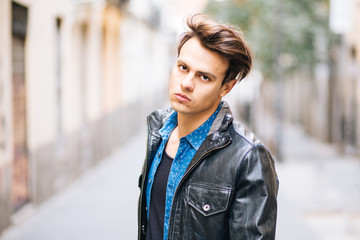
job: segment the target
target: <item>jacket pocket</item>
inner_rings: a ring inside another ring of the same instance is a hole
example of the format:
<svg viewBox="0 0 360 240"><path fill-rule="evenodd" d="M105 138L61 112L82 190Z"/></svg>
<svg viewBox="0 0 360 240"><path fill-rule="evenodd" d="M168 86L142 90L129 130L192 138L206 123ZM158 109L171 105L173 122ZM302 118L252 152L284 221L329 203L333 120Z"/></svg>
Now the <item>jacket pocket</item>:
<svg viewBox="0 0 360 240"><path fill-rule="evenodd" d="M206 186L195 184L197 185L189 185L188 198L188 204L198 212L206 217L214 215L222 212L227 210L231 193L231 188Z"/></svg>

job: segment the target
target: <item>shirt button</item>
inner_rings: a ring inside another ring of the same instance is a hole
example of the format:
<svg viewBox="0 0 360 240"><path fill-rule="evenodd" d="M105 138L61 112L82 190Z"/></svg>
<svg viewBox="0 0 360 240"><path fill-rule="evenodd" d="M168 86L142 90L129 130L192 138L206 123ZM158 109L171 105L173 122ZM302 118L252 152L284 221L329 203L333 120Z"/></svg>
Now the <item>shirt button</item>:
<svg viewBox="0 0 360 240"><path fill-rule="evenodd" d="M158 157L160 157L160 153L158 153Z"/></svg>
<svg viewBox="0 0 360 240"><path fill-rule="evenodd" d="M150 184L152 180L152 179L150 177L149 182Z"/></svg>
<svg viewBox="0 0 360 240"><path fill-rule="evenodd" d="M207 212L208 211L210 210L210 205L209 204L205 204L203 207L203 210Z"/></svg>

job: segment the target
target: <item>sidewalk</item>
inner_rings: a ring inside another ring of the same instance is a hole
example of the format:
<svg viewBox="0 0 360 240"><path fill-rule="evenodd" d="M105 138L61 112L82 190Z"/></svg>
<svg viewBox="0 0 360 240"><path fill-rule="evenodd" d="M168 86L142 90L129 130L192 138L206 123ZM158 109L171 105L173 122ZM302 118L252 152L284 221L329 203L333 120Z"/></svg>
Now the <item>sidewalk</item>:
<svg viewBox="0 0 360 240"><path fill-rule="evenodd" d="M278 196L279 211L277 233L277 240L296 240L300 239L313 240L351 240L360 239L360 159L356 159L348 156L340 156L336 151L335 147L320 142L308 136L299 128L287 126L284 136L284 162L277 164L277 170L280 181L279 198Z"/></svg>
<svg viewBox="0 0 360 240"><path fill-rule="evenodd" d="M20 223L7 229L0 237L1 240L119 240L137 239L137 203L139 191L138 188L138 177L140 173L145 155L145 151L146 137L145 130L142 130L125 145L110 157L88 172L72 185L32 211L31 206L27 217L23 217Z"/></svg>
<svg viewBox="0 0 360 240"><path fill-rule="evenodd" d="M284 136L285 161L276 165L280 183L278 202L279 208L276 240L351 240L360 239L360 160L349 157L339 156L333 147L319 142L307 136L299 129L295 127L287 127ZM0 240L105 240L126 240L137 239L137 220L138 176L140 172L145 154L145 131L143 130L110 157L88 172L72 185L32 211L17 224L6 230L0 238Z"/></svg>

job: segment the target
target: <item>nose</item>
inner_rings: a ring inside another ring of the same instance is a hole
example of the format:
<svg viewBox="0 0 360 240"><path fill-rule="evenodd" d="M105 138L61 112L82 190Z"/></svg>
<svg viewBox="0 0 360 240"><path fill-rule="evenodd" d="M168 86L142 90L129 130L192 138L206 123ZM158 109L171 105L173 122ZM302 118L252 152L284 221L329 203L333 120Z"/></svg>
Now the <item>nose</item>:
<svg viewBox="0 0 360 240"><path fill-rule="evenodd" d="M194 87L194 75L191 73L188 74L184 77L180 83L183 90L189 91L193 91Z"/></svg>

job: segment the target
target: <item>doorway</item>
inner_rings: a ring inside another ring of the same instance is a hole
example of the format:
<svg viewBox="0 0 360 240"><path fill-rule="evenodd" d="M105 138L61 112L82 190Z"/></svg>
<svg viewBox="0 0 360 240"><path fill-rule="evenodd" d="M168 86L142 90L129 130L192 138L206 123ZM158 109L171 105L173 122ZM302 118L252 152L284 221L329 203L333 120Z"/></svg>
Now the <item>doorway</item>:
<svg viewBox="0 0 360 240"><path fill-rule="evenodd" d="M29 198L29 168L27 142L27 129L26 92L25 69L25 45L27 22L27 17L28 13L27 8L12 1L12 81L13 123L13 142L14 146L13 151L13 164L12 166L13 170L12 179L12 201L12 208L14 212L18 210L28 202Z"/></svg>

